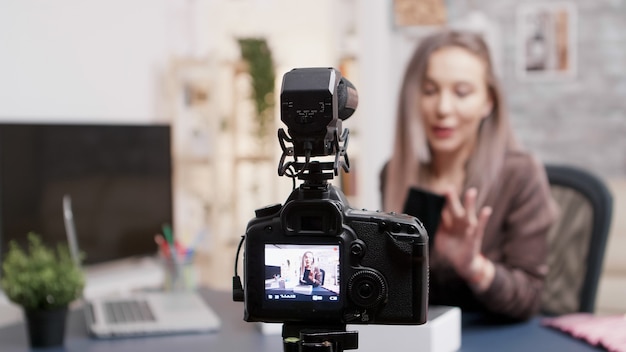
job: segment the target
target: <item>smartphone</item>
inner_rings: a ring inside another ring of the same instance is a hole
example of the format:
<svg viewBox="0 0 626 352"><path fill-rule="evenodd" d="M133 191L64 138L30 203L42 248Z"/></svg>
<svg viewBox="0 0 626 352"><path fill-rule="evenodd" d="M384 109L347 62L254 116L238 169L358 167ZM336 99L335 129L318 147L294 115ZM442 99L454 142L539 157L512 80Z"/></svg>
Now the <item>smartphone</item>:
<svg viewBox="0 0 626 352"><path fill-rule="evenodd" d="M441 213L445 203L445 197L423 189L413 187L409 189L408 197L404 206L404 213L416 217L421 221L425 228L429 237L429 246L432 246L434 242L434 237L441 219Z"/></svg>

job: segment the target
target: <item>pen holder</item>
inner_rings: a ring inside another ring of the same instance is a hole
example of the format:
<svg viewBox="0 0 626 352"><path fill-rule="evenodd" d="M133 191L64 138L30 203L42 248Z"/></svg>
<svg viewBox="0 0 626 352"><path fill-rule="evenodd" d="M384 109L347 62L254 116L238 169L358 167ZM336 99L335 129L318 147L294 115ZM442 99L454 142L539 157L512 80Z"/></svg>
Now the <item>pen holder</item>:
<svg viewBox="0 0 626 352"><path fill-rule="evenodd" d="M163 287L164 291L182 291L195 290L197 287L197 272L192 258L180 257L173 261L172 257L166 257L162 256L161 258L164 269L164 280Z"/></svg>

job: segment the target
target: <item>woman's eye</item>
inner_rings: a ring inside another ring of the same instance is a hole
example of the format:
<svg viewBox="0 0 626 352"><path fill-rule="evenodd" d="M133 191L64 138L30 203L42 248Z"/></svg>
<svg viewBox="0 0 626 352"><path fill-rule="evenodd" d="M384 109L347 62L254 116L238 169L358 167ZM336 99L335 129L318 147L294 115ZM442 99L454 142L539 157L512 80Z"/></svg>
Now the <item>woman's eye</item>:
<svg viewBox="0 0 626 352"><path fill-rule="evenodd" d="M432 95L437 93L437 91L436 87L430 86L424 86L422 89L422 93L425 95Z"/></svg>
<svg viewBox="0 0 626 352"><path fill-rule="evenodd" d="M462 86L455 89L455 93L458 97L462 98L467 96L471 94L473 91L470 87Z"/></svg>

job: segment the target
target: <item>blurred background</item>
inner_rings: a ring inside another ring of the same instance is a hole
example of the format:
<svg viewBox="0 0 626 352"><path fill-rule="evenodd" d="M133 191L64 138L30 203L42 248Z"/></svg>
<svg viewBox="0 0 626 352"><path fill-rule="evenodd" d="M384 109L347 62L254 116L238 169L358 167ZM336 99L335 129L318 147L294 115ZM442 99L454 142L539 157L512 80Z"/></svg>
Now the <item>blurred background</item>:
<svg viewBox="0 0 626 352"><path fill-rule="evenodd" d="M343 125L352 131L348 152L353 170L332 181L343 189L355 208L380 208L378 175L391 150L397 94L406 61L423 35L443 26L481 31L488 43L508 100L513 125L521 142L545 162L565 163L587 168L607 180L615 198L615 210L597 305L600 312L626 312L626 304L622 298L626 291L626 225L622 216L626 210L626 0L523 1L519 0L397 0L375 1L341 0L118 0L96 1L64 0L3 0L0 4L0 122L45 123L166 124L172 129L172 153L174 233L192 237L202 233L200 247L203 276L211 287L229 289L235 247L255 209L271 203L283 203L291 190L291 181L277 176L276 169L280 153L275 130L282 127L277 109L282 75L294 67L331 66L340 69L355 85L359 93L358 111Z"/></svg>

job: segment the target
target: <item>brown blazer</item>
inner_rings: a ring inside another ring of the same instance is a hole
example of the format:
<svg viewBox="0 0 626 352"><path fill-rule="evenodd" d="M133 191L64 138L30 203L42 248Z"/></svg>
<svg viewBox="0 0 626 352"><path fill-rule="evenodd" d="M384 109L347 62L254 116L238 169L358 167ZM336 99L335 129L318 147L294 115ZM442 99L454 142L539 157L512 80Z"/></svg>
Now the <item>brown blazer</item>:
<svg viewBox="0 0 626 352"><path fill-rule="evenodd" d="M430 304L459 306L465 310L480 310L511 319L527 319L538 311L540 304L541 292L547 271L547 232L556 218L556 206L551 197L549 186L543 165L530 155L520 151L512 151L506 155L501 173L486 198L485 205L492 207L493 211L486 228L481 252L494 263L496 268L493 284L483 293L475 293L435 251L430 253L430 289L429 300Z"/></svg>

